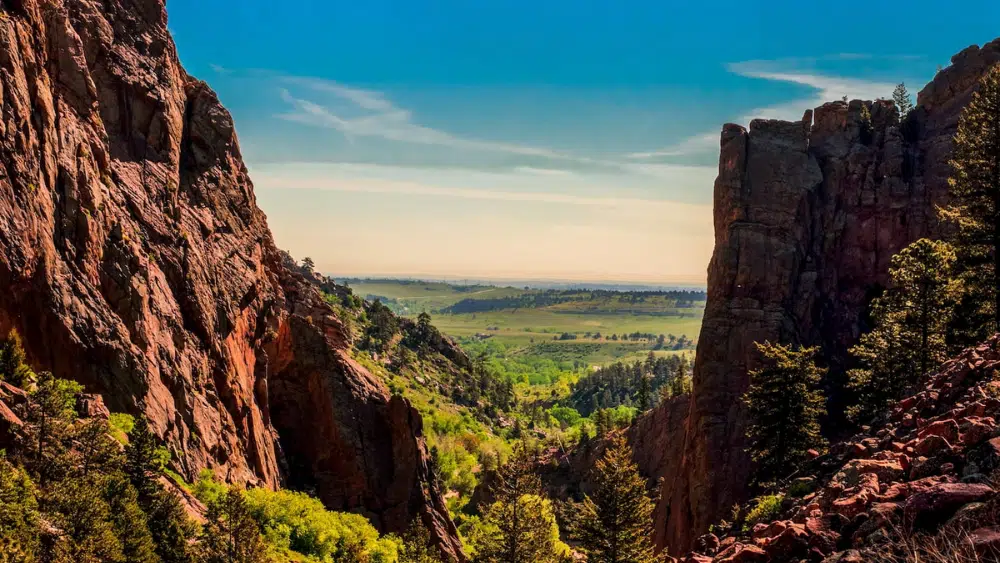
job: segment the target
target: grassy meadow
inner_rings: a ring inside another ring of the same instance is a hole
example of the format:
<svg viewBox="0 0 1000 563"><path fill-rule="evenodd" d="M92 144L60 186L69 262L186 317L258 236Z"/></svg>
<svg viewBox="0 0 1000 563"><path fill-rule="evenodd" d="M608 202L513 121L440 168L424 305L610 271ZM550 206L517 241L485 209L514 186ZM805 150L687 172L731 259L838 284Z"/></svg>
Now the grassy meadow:
<svg viewBox="0 0 1000 563"><path fill-rule="evenodd" d="M678 350L658 348L654 354L665 355L693 349L699 333L704 307L704 300L695 300L680 307L672 296L646 292L593 292L585 290L548 290L478 285L462 286L447 283L403 280L346 280L354 292L367 299L379 298L399 314L411 317L428 312L437 328L465 345L472 340L493 339L525 355L537 355L559 361L578 361L593 366L644 358L656 342L648 338L625 340L619 337L625 334L685 336L685 344ZM558 302L474 312L453 312L448 310L461 302L546 297ZM572 339L560 339L564 335L573 335Z"/></svg>

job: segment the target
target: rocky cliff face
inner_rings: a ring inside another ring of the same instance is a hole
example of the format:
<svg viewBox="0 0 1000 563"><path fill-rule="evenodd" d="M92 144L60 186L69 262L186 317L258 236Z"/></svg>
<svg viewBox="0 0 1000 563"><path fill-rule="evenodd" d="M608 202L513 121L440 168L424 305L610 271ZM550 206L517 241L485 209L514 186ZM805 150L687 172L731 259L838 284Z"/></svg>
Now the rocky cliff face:
<svg viewBox="0 0 1000 563"><path fill-rule="evenodd" d="M723 127L719 175L715 185L715 249L708 273L708 301L698 347L693 390L676 474L665 479L658 511L657 543L679 553L690 547L692 539L729 513L734 504L745 501L750 464L744 448L745 414L738 399L748 389L748 371L758 365L753 343L766 340L821 345L831 368L830 388L835 391L840 384L847 350L863 331L866 306L886 279L890 256L915 239L936 233L935 206L946 198L950 146L960 113L985 70L1000 61L1000 41L964 50L920 93L917 108L902 124L891 102L834 102L807 112L801 122L754 120L748 130L735 124Z"/></svg>
<svg viewBox="0 0 1000 563"><path fill-rule="evenodd" d="M146 414L174 455L176 468L188 478L209 467L231 480L274 487L286 482L311 485L330 508L365 512L382 530L398 531L418 513L447 553L461 558L457 535L429 473L419 414L349 357L343 328L314 286L282 264L242 161L232 119L209 88L183 71L167 29L164 0L0 0L0 330L19 329L35 366L78 381L102 395L112 410Z"/></svg>

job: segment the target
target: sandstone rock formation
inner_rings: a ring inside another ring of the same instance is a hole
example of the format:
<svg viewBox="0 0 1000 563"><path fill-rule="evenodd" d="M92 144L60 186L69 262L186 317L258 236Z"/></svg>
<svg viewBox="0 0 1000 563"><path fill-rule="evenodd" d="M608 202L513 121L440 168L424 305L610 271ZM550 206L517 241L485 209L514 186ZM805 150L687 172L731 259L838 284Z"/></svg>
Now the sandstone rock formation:
<svg viewBox="0 0 1000 563"><path fill-rule="evenodd" d="M833 102L807 112L801 122L754 120L749 129L727 124L722 131L719 175L715 185L715 249L708 273L708 300L697 352L693 392L676 474L665 480L656 517L659 521L657 544L677 553L691 547L693 539L730 512L732 505L745 501L750 462L744 449L745 415L738 399L748 387L748 371L756 367L755 341L769 340L822 346L831 370L828 385L835 395L842 382L846 352L863 331L865 311L872 296L885 281L891 256L914 239L936 233L935 206L946 198L950 146L960 113L985 70L1000 60L999 39L981 48L971 47L957 55L919 95L917 109L901 124L892 102ZM836 416L839 405L835 401L830 411Z"/></svg>
<svg viewBox="0 0 1000 563"><path fill-rule="evenodd" d="M312 485L330 508L361 511L383 530L399 531L418 513L447 553L462 558L457 536L429 470L419 415L349 356L343 328L314 286L282 264L242 161L232 119L211 90L182 69L168 31L164 0L0 0L0 332L17 327L34 366L81 382L113 410L145 414L173 453L176 469L190 479L209 467L228 479L274 487L286 482Z"/></svg>

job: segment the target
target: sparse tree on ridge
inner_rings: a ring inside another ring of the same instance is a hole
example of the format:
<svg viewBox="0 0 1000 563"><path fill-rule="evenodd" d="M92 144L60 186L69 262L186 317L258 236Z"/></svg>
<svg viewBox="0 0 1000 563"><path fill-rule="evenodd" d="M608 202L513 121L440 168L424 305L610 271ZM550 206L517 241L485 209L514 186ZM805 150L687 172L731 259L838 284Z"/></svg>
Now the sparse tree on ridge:
<svg viewBox="0 0 1000 563"><path fill-rule="evenodd" d="M311 274L315 271L315 263L311 257L305 257L302 261L302 268L307 272Z"/></svg>
<svg viewBox="0 0 1000 563"><path fill-rule="evenodd" d="M904 83L899 83L894 90L892 97L898 110L900 115L900 119L904 119L909 113L913 109L913 105L911 97Z"/></svg>
<svg viewBox="0 0 1000 563"><path fill-rule="evenodd" d="M0 381L5 381L19 387L25 387L34 378L34 374L26 362L26 357L20 336L16 329L12 329L0 344Z"/></svg>

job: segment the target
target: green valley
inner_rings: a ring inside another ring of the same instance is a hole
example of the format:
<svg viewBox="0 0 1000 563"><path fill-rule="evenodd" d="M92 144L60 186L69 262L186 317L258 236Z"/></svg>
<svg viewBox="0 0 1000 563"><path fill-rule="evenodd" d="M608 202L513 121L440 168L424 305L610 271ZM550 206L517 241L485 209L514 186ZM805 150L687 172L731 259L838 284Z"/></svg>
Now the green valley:
<svg viewBox="0 0 1000 563"><path fill-rule="evenodd" d="M483 475L509 456L517 443L561 451L613 429L628 426L637 415L664 399L689 392L694 347L704 309L705 295L702 290L674 289L543 288L453 284L441 282L380 279L323 279L326 296L352 334L355 359L384 380L393 392L407 397L422 415L433 462L447 492L448 505L463 534L476 534L478 508L470 502Z"/></svg>

